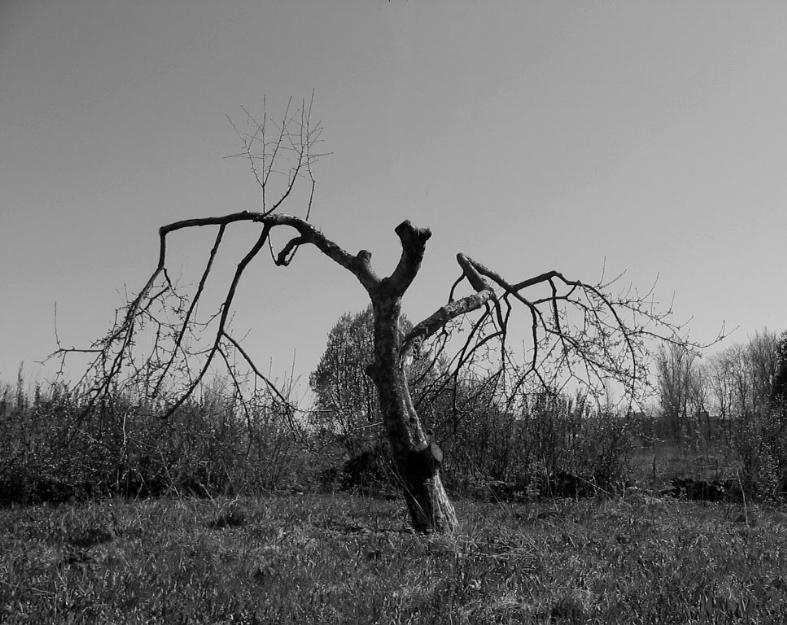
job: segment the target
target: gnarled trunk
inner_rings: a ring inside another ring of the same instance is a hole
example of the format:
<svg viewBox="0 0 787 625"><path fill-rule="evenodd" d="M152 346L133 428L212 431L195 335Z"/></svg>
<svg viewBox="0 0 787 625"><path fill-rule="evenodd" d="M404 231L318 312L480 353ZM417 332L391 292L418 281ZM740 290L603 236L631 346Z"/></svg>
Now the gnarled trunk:
<svg viewBox="0 0 787 625"><path fill-rule="evenodd" d="M379 391L381 409L395 464L396 473L408 507L414 529L420 532L450 532L458 527L456 514L441 481L439 470L443 455L435 443L428 441L411 399L404 364L401 360L401 334L399 329L400 297L383 292L372 298L375 321L375 361L366 369Z"/></svg>

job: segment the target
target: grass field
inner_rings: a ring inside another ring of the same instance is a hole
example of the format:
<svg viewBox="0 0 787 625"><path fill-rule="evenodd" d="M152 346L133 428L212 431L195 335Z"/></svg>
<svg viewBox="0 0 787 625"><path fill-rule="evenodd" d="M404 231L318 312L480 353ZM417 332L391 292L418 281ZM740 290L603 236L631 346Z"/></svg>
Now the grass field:
<svg viewBox="0 0 787 625"><path fill-rule="evenodd" d="M34 507L0 510L0 623L664 623L787 623L787 515L783 508L745 508L736 504L703 505L634 495L626 499L546 502L515 506L458 501L462 529L456 536L417 536L408 531L402 503L341 495L280 496L237 501L183 500L114 501L55 507Z"/></svg>

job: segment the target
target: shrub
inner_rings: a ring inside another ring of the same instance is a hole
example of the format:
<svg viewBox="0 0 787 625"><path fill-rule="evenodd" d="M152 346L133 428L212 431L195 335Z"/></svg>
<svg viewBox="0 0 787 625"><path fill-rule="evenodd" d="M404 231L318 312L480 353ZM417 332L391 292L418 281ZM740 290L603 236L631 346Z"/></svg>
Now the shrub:
<svg viewBox="0 0 787 625"><path fill-rule="evenodd" d="M507 484L509 490L520 493L537 487L544 494L555 489L553 485L564 482L567 475L583 485L582 490L616 490L628 477L628 457L632 446L629 420L608 412L589 410L583 397L572 398L540 396L517 413L502 411L493 405L487 406L449 430L438 430L438 440L446 452L446 474L451 485L476 490L484 484ZM439 439L441 433L447 438L444 442Z"/></svg>
<svg viewBox="0 0 787 625"><path fill-rule="evenodd" d="M741 462L741 479L745 492L756 498L774 500L787 496L787 413L783 406L775 406L744 416L739 419L733 440L733 444Z"/></svg>
<svg viewBox="0 0 787 625"><path fill-rule="evenodd" d="M136 497L156 496L168 493L204 496L268 490L297 483L307 464L302 447L294 439L281 408L268 403L242 405L219 384L204 392L199 400L189 400L167 420L162 419L163 403L154 404L131 395L118 393L90 406L81 394L59 384L36 388L33 398L25 396L21 376L16 389L6 386L0 393L0 502L58 502L113 495Z"/></svg>

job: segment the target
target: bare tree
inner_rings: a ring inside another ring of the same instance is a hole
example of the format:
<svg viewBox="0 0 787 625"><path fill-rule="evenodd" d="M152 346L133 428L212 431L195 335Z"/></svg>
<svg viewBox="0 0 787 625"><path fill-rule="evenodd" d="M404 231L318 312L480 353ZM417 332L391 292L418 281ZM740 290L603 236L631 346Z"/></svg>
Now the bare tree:
<svg viewBox="0 0 787 625"><path fill-rule="evenodd" d="M726 423L731 415L733 400L733 391L729 363L724 352L711 357L706 364L705 369L705 379L709 387L710 397L713 406L722 424Z"/></svg>
<svg viewBox="0 0 787 625"><path fill-rule="evenodd" d="M258 367L230 329L230 317L239 284L250 263L267 249L275 266L288 267L301 247L311 246L355 277L370 298L374 319L374 358L365 370L377 389L383 420L413 527L421 532L454 530L457 517L440 479L441 450L427 436L409 390L407 370L416 358L443 363L447 378L464 369L482 373L488 393L511 406L535 390L555 394L579 385L592 396L603 397L610 380L619 385L628 401L635 401L647 383L648 340L661 336L680 343L670 310L660 313L649 290L644 296L630 288L620 293L612 292L614 281L592 283L571 279L554 270L531 277L511 279L464 254L456 254L459 276L450 289L447 301L405 334L400 326L402 299L419 272L431 231L404 220L394 231L401 245L401 258L385 276L373 269L371 251L348 252L310 222L315 186L313 171L322 125L312 122L310 102L296 108L290 107L277 123L265 112L259 121L247 113L247 127L239 132L245 157L262 192L261 209L178 221L161 227L158 263L144 286L120 311L111 330L87 351L95 357L85 379L91 401L100 401L128 381L148 390L152 397L170 396L162 415L171 415L199 386L214 363L223 364L239 389L243 383L234 365L239 359L266 385L273 400L278 401L292 418L295 409ZM237 266L218 309L208 318L197 317L197 307L228 229L237 224L258 228L258 235ZM197 228L215 228L215 237L195 292L186 294L171 280L167 270L167 242L173 234ZM302 202L301 217L280 212L285 203ZM286 242L276 250L272 232L289 232ZM193 340L208 332L207 346L194 346ZM517 314L525 318L524 332L516 333ZM520 359L510 344L525 342ZM151 330L149 340L139 339L143 327ZM64 356L76 350L61 348L56 353Z"/></svg>
<svg viewBox="0 0 787 625"><path fill-rule="evenodd" d="M680 440L682 432L686 429L690 403L696 386L696 353L681 344L670 344L666 346L660 346L656 359L659 396L663 417L668 425L672 436L674 440Z"/></svg>
<svg viewBox="0 0 787 625"><path fill-rule="evenodd" d="M772 400L774 390L778 385L780 354L780 340L777 333L765 329L757 333L745 344L732 345L712 357L710 361L710 382L717 410L722 417L730 415L744 418L768 406Z"/></svg>

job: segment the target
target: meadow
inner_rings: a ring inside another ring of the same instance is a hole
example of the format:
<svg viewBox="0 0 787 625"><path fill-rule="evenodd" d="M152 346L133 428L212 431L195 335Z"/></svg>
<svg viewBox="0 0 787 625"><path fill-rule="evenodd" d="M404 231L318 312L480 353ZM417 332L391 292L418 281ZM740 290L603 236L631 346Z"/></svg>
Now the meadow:
<svg viewBox="0 0 787 625"><path fill-rule="evenodd" d="M249 623L446 623L775 623L787 623L787 508L736 503L687 502L630 491L620 498L576 500L560 499L511 504L459 500L455 503L463 525L457 534L421 536L411 532L401 501L362 497L346 493L274 495L242 499L122 499L0 509L0 623Z"/></svg>

